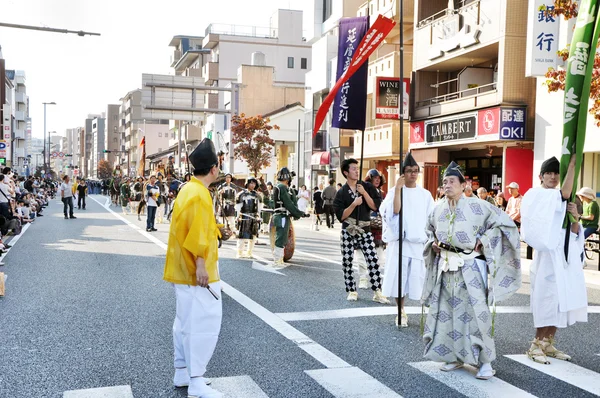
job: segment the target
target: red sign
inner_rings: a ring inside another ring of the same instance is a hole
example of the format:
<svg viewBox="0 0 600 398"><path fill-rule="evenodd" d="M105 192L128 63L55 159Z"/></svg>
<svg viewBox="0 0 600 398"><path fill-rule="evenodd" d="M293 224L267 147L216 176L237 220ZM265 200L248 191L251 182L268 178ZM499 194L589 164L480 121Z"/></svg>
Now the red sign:
<svg viewBox="0 0 600 398"><path fill-rule="evenodd" d="M421 122L416 122L410 123L410 135L409 139L410 143L414 144L417 143L423 143L425 140L425 128L424 121L419 121Z"/></svg>
<svg viewBox="0 0 600 398"><path fill-rule="evenodd" d="M492 108L478 111L478 135L496 135L499 133L500 119L500 108Z"/></svg>
<svg viewBox="0 0 600 398"><path fill-rule="evenodd" d="M359 45L358 49L354 54L351 64L342 76L336 83L321 105L316 115L313 133L313 138L317 134L337 94L342 86L360 67L379 46L379 45L395 26L396 22L379 14L377 19L373 25L369 30Z"/></svg>
<svg viewBox="0 0 600 398"><path fill-rule="evenodd" d="M406 78L403 79L402 88L400 88L400 78L396 77L377 77L376 82L376 119L388 119L399 120L400 102L398 101L403 101L403 113L404 119L408 119L409 96L410 88L410 79Z"/></svg>

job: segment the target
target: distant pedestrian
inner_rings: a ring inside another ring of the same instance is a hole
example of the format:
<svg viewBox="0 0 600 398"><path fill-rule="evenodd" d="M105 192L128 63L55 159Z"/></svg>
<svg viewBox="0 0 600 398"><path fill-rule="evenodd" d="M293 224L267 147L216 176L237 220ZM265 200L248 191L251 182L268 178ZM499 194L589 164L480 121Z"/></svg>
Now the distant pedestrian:
<svg viewBox="0 0 600 398"><path fill-rule="evenodd" d="M318 186L313 188L313 202L315 217L315 221L316 225L322 225L322 221L320 215L324 213L324 204L322 196L322 192L319 188Z"/></svg>
<svg viewBox="0 0 600 398"><path fill-rule="evenodd" d="M583 203L583 212L581 218L582 225L584 228L584 238L587 239L591 235L597 231L599 226L600 210L599 206L595 199L595 193L590 187L582 187L577 193L577 195Z"/></svg>
<svg viewBox="0 0 600 398"><path fill-rule="evenodd" d="M306 185L302 185L299 191L298 192L298 203L297 205L299 210L303 212L306 212L309 202L310 196L310 192L307 190Z"/></svg>
<svg viewBox="0 0 600 398"><path fill-rule="evenodd" d="M324 189L322 195L325 215L326 219L326 223L328 228L333 228L334 225L335 215L333 204L336 194L335 181L332 177L329 180L329 186Z"/></svg>
<svg viewBox="0 0 600 398"><path fill-rule="evenodd" d="M464 190L464 196L467 197L473 197L473 188L469 185L467 185Z"/></svg>
<svg viewBox="0 0 600 398"><path fill-rule="evenodd" d="M490 197L486 188L482 187L481 187L477 189L477 195L480 199L488 201L491 204L495 206L495 202L493 198Z"/></svg>
<svg viewBox="0 0 600 398"><path fill-rule="evenodd" d="M65 219L76 219L73 212L74 211L73 207L73 193L68 174L63 177L63 181L60 186L61 199L65 208L63 210Z"/></svg>
<svg viewBox="0 0 600 398"><path fill-rule="evenodd" d="M511 196L508 201L506 208L506 212L509 216L515 223L519 228L521 224L521 207L522 197L519 192L519 185L515 182L511 182L507 187Z"/></svg>
<svg viewBox="0 0 600 398"><path fill-rule="evenodd" d="M152 175L149 183L146 187L147 215L147 222L146 231L149 232L158 231L155 228L155 221L158 205L157 201L160 196L160 190L156 182L156 176Z"/></svg>
<svg viewBox="0 0 600 398"><path fill-rule="evenodd" d="M495 198L495 202L496 206L497 207L503 211L505 211L507 202L506 201L504 197L504 193L499 191Z"/></svg>
<svg viewBox="0 0 600 398"><path fill-rule="evenodd" d="M85 198L88 192L88 188L84 179L81 179L77 185L78 207L78 209L81 209L86 210L86 200Z"/></svg>

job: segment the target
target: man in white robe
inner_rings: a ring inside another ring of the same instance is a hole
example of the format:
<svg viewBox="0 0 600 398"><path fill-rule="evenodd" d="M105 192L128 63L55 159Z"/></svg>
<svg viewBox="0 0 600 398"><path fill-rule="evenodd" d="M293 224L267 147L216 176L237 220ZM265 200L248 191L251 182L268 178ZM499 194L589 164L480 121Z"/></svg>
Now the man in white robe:
<svg viewBox="0 0 600 398"><path fill-rule="evenodd" d="M554 343L557 328L564 328L578 322L587 322L587 294L583 269L584 234L575 203L566 203L571 197L573 188L575 156L572 156L561 190L555 189L559 183L559 161L554 157L545 161L542 165L540 175L541 187L530 189L523 198L521 208L522 222L521 229L523 240L535 250L530 272L531 286L531 305L536 335L527 353L528 357L538 363L549 364L548 357L569 361L572 357L555 348ZM568 246L565 239L567 231L563 225L567 211L576 221L569 226ZM564 247L568 247L568 257Z"/></svg>
<svg viewBox="0 0 600 398"><path fill-rule="evenodd" d="M404 310L404 299L407 295L411 300L420 300L422 295L426 272L423 259L423 252L425 244L428 240L426 229L427 220L433 210L434 204L431 193L416 184L419 172L419 167L409 151L402 166L402 174L398 179L394 188L390 189L380 208L382 218L383 230L382 239L387 245L385 274L383 283L382 292L386 297L396 297L396 303L401 309L401 316L400 323L397 316L395 322L397 327L408 327L408 318ZM402 190L404 208L403 215L402 266L402 296L399 300L398 284L399 258L399 215L401 207L400 190Z"/></svg>

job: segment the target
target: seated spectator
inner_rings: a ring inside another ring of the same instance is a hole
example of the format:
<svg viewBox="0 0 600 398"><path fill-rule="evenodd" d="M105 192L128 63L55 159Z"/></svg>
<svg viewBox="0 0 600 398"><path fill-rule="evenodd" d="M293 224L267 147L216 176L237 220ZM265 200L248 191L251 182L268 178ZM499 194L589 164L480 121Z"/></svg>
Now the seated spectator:
<svg viewBox="0 0 600 398"><path fill-rule="evenodd" d="M17 202L16 214L19 219L20 219L21 223L22 224L29 223L33 221L33 220L30 216L30 208L28 207L23 199L22 199Z"/></svg>

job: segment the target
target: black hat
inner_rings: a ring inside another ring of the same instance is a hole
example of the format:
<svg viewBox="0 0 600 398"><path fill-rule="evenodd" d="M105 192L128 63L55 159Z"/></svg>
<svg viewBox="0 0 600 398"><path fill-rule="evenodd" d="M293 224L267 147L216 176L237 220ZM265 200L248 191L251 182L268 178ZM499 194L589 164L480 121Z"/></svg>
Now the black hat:
<svg viewBox="0 0 600 398"><path fill-rule="evenodd" d="M453 160L446 169L444 173L443 177L454 176L458 177L461 183L463 183L466 181L464 176L460 169L460 166L456 163Z"/></svg>
<svg viewBox="0 0 600 398"><path fill-rule="evenodd" d="M402 173L404 173L405 168L408 167L412 167L416 166L419 167L418 163L415 160L410 151L409 151L406 156L403 163L402 164Z"/></svg>
<svg viewBox="0 0 600 398"><path fill-rule="evenodd" d="M249 185L252 181L255 185L255 190L259 185L257 179L253 177L250 178L249 177L245 185L245 188L248 188Z"/></svg>
<svg viewBox="0 0 600 398"><path fill-rule="evenodd" d="M204 138L200 143L189 156L189 159L194 168L198 170L201 169L207 169L212 167L218 165L218 158L216 154L215 148L212 140Z"/></svg>
<svg viewBox="0 0 600 398"><path fill-rule="evenodd" d="M280 181L291 181L292 177L292 175L287 167L282 167L277 174L277 180Z"/></svg>
<svg viewBox="0 0 600 398"><path fill-rule="evenodd" d="M559 160L555 157L551 157L553 158L548 159L543 162L541 166L540 175L542 175L549 172L558 173L560 172L560 165Z"/></svg>

